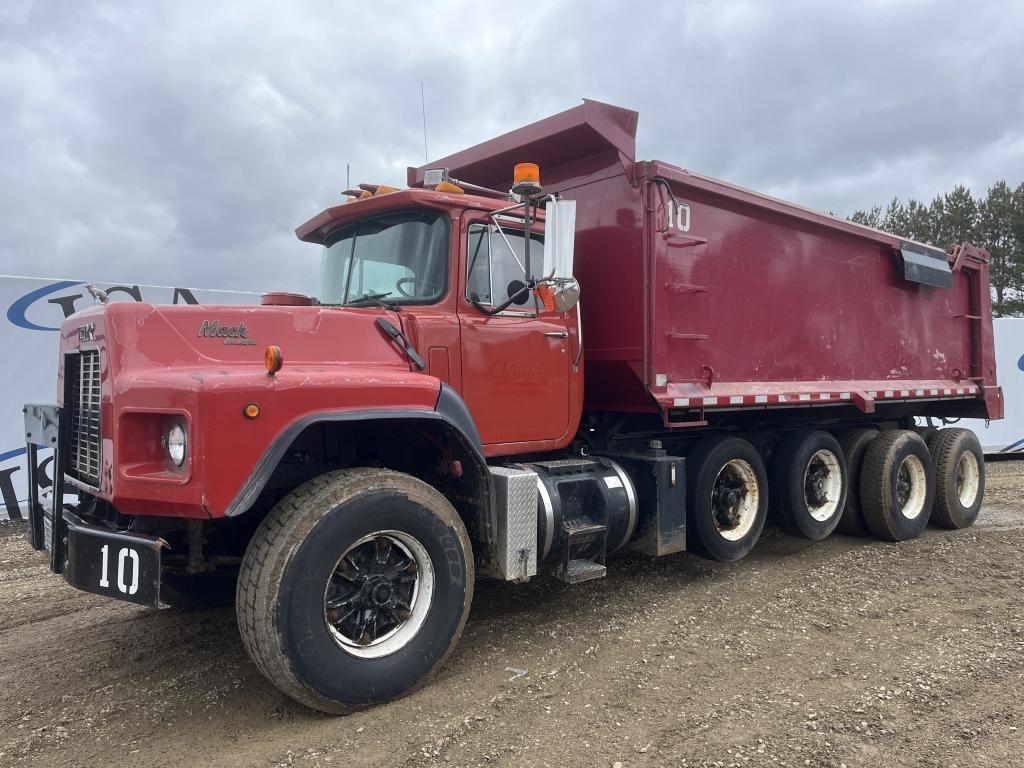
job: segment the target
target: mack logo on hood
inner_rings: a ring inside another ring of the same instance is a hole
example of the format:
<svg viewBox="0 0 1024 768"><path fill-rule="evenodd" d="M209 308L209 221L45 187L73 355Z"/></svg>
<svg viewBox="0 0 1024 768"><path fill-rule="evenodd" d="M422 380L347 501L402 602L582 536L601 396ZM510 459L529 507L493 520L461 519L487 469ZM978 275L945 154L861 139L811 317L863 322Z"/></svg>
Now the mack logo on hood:
<svg viewBox="0 0 1024 768"><path fill-rule="evenodd" d="M224 338L224 344L239 345L256 345L256 340L248 337L245 322L241 321L236 325L221 325L220 320L203 320L197 335L203 337Z"/></svg>

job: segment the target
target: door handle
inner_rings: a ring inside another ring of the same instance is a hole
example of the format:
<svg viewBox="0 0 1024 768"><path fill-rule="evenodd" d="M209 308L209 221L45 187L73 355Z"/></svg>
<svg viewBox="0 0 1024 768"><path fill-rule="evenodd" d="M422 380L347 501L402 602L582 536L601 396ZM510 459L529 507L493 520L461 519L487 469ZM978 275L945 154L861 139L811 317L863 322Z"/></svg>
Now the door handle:
<svg viewBox="0 0 1024 768"><path fill-rule="evenodd" d="M552 338L563 338L563 339L568 337L568 332L564 330L560 331L554 331L544 332L544 336Z"/></svg>

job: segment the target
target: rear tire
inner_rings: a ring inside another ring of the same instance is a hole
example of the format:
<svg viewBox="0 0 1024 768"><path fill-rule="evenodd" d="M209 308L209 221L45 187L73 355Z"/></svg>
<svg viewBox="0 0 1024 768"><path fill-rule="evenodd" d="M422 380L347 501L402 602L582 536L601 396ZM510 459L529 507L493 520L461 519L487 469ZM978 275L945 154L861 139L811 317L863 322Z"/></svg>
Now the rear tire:
<svg viewBox="0 0 1024 768"><path fill-rule="evenodd" d="M846 501L842 515L836 530L842 534L860 537L869 537L871 533L864 520L861 506L860 487L864 457L869 445L879 434L878 430L869 428L856 428L843 431L838 436L839 444L846 460L848 480Z"/></svg>
<svg viewBox="0 0 1024 768"><path fill-rule="evenodd" d="M842 449L834 437L827 432L806 430L793 433L785 437L773 456L771 478L771 498L777 521L785 533L814 540L822 540L832 533L842 516L847 493L848 473Z"/></svg>
<svg viewBox="0 0 1024 768"><path fill-rule="evenodd" d="M901 541L916 538L924 531L931 513L934 498L935 480L933 464L925 442L917 433L909 430L892 430L882 432L869 444L863 463L860 489L862 510L867 526L876 537L890 541Z"/></svg>
<svg viewBox="0 0 1024 768"><path fill-rule="evenodd" d="M373 469L349 469L328 473L309 481L284 498L262 522L246 552L239 577L237 599L238 622L244 644L260 671L285 694L314 709L336 714L392 700L410 692L441 665L460 637L472 601L474 573L471 547L463 523L449 501L428 484L402 473Z"/></svg>
<svg viewBox="0 0 1024 768"><path fill-rule="evenodd" d="M952 529L965 528L973 524L979 514L983 499L985 486L985 472L984 455L978 438L972 431L960 428L948 428L939 431L929 446L935 466L936 486L932 521L942 527Z"/></svg>
<svg viewBox="0 0 1024 768"><path fill-rule="evenodd" d="M755 448L743 439L714 437L699 442L687 457L688 476L687 501L688 511L687 544L689 549L709 559L725 562L736 561L748 554L756 543L763 529L767 513L768 483L763 461Z"/></svg>

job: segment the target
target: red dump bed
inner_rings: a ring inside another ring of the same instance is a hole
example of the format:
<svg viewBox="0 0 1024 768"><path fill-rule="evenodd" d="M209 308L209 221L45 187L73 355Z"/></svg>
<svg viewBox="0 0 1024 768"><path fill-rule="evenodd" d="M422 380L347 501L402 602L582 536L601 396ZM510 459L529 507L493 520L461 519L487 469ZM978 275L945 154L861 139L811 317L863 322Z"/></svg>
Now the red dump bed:
<svg viewBox="0 0 1024 768"><path fill-rule="evenodd" d="M661 412L667 423L698 423L709 410L841 405L872 413L880 405L906 404L918 415L1002 417L1002 396L996 383L987 254L966 244L943 251L778 200L664 163L635 161L636 112L586 100L583 105L439 161L456 178L504 190L511 186L510 170L517 161L540 163L544 189L578 201L575 271L581 285L587 409ZM422 169L410 169L410 186L422 182Z"/></svg>

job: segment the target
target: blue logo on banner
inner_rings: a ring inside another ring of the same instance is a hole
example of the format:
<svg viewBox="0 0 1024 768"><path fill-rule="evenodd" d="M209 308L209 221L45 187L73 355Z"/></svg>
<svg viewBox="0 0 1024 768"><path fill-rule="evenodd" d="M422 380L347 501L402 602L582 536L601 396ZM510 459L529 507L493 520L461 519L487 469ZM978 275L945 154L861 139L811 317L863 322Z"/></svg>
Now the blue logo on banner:
<svg viewBox="0 0 1024 768"><path fill-rule="evenodd" d="M1024 371L1024 355L1022 355L1020 359L1018 361L1018 368L1022 371Z"/></svg>
<svg viewBox="0 0 1024 768"><path fill-rule="evenodd" d="M53 283L32 291L19 298L11 304L7 311L7 318L12 324L29 330L46 331L59 331L58 327L41 326L28 320L26 314L31 305L40 299L48 295L82 283L82 281L69 281L65 280Z"/></svg>
<svg viewBox="0 0 1024 768"><path fill-rule="evenodd" d="M25 454L27 450L24 446L23 447L6 452L0 453L0 462Z"/></svg>

